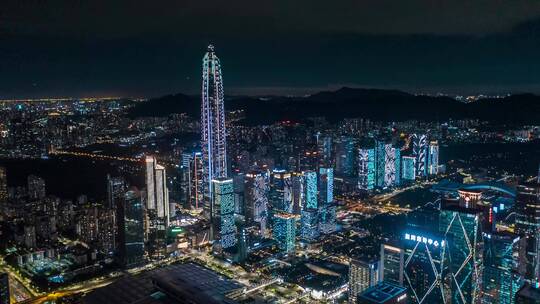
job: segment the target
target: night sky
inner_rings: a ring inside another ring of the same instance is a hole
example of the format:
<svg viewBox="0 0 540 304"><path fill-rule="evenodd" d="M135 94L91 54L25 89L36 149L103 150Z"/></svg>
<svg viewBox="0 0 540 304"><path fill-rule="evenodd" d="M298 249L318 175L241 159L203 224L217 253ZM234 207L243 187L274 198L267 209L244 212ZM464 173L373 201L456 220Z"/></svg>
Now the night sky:
<svg viewBox="0 0 540 304"><path fill-rule="evenodd" d="M540 92L540 0L510 0L393 0L314 0L164 1L76 0L58 1L31 0L27 1L5 0L0 6L0 98L87 96L137 96L148 97L180 92L197 93L200 86L200 61L209 42L214 43L223 66L226 94L299 94L347 86L393 88L416 92L479 93Z"/></svg>

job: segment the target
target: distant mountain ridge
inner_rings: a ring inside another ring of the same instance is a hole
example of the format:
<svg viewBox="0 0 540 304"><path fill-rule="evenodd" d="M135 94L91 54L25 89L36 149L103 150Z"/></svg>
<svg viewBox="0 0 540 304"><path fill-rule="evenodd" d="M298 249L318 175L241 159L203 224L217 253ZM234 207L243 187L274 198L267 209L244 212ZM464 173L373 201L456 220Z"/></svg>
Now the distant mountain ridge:
<svg viewBox="0 0 540 304"><path fill-rule="evenodd" d="M396 90L364 89L344 87L335 91L326 91L303 97L271 97L267 98L249 97L227 97L225 103L226 111L242 109L246 111L246 123L251 125L268 124L282 120L292 120L297 121L309 117L324 116L330 121L336 121L346 118L362 117L378 121L400 121L413 119L427 121L443 121L450 118L454 119L475 118L496 123L513 124L540 124L540 96L529 94L516 94L504 98L484 99L471 103L463 103L449 97L437 97L421 95L415 95ZM136 105L130 112L131 117L166 116L173 113L186 113L195 118L200 117L200 97L181 94L175 94L152 99Z"/></svg>

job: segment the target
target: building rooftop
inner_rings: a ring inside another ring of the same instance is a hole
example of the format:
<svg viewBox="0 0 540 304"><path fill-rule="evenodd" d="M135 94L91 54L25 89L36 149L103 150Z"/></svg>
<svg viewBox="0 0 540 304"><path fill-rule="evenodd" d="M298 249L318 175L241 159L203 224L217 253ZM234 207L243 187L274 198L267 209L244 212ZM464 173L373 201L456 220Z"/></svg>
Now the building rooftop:
<svg viewBox="0 0 540 304"><path fill-rule="evenodd" d="M405 294L407 288L403 287L386 282L381 282L374 286L369 288L363 292L358 295L358 299L366 301L368 303L385 303L395 298Z"/></svg>

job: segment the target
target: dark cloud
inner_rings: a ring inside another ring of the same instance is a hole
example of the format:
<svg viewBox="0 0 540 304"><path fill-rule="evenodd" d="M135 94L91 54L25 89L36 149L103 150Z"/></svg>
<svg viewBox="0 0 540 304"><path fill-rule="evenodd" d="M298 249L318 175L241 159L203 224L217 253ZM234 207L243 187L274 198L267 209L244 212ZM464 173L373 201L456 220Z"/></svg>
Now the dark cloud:
<svg viewBox="0 0 540 304"><path fill-rule="evenodd" d="M213 41L222 60L227 91L233 93L300 92L344 85L400 88L408 90L496 91L515 90L531 90L537 92L540 81L540 18L540 2L519 0L509 1L496 0L484 1L459 0L447 1L422 0L399 1L379 0L301 1L118 1L49 1L36 0L32 1L7 1L0 8L0 97L37 96L121 95L152 96L175 92L197 93L200 85L200 61L206 44Z"/></svg>

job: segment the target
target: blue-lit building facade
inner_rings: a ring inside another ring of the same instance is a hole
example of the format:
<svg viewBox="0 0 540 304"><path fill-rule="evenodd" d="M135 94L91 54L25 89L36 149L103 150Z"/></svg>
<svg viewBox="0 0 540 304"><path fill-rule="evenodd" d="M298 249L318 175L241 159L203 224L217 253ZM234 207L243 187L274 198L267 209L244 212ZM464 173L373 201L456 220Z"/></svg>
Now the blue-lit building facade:
<svg viewBox="0 0 540 304"><path fill-rule="evenodd" d="M287 213L275 213L273 219L273 239L277 242L278 246L281 251L289 253L295 251L296 225L296 218L294 215Z"/></svg>
<svg viewBox="0 0 540 304"><path fill-rule="evenodd" d="M518 272L518 258L520 241L520 237L510 232L496 232L492 233L483 233L484 245L483 295L482 303L489 304L511 304L515 303L515 296L517 292L521 287L523 283L521 277Z"/></svg>
<svg viewBox="0 0 540 304"><path fill-rule="evenodd" d="M221 244L222 248L229 248L236 245L236 228L234 218L235 209L234 198L234 190L233 179L221 178L212 180L213 188L212 220L215 224L214 229L219 232L219 237L214 239L219 239Z"/></svg>
<svg viewBox="0 0 540 304"><path fill-rule="evenodd" d="M215 53L214 46L209 45L206 53L203 58L202 67L202 90L201 94L202 98L201 107L201 143L203 163L203 176L205 188L204 193L210 203L212 200L212 180L219 178L224 178L228 176L227 169L226 129L225 124L224 95L223 81L220 61Z"/></svg>
<svg viewBox="0 0 540 304"><path fill-rule="evenodd" d="M316 240L320 236L318 222L319 224L319 214L317 209L309 208L311 209L305 209L301 211L300 238L304 241L309 243Z"/></svg>
<svg viewBox="0 0 540 304"><path fill-rule="evenodd" d="M336 229L336 206L334 202L333 194L334 188L334 176L332 168L319 168L318 184L319 218L319 229L321 233L325 234L334 232Z"/></svg>
<svg viewBox="0 0 540 304"><path fill-rule="evenodd" d="M292 188L292 177L291 173L284 170L276 169L271 173L270 179L269 200L273 210L277 210L289 213L293 213Z"/></svg>
<svg viewBox="0 0 540 304"><path fill-rule="evenodd" d="M415 230L408 230L403 236L403 245L405 253L403 274L404 278L404 286L408 288L409 292L409 298L412 303L444 303L445 289L447 287L443 279L445 270L443 261L444 257L445 240L441 235L435 234L429 231Z"/></svg>
<svg viewBox="0 0 540 304"><path fill-rule="evenodd" d="M483 249L482 226L484 215L483 211L472 207L466 208L462 206L452 205L447 205L442 207L440 214L439 225L439 233L444 236L445 241L443 262L445 266L445 279L450 283L450 299L452 303L475 303L479 302L481 298L483 272Z"/></svg>
<svg viewBox="0 0 540 304"><path fill-rule="evenodd" d="M402 156L402 178L403 182L411 182L415 180L416 178L416 158L413 156Z"/></svg>

